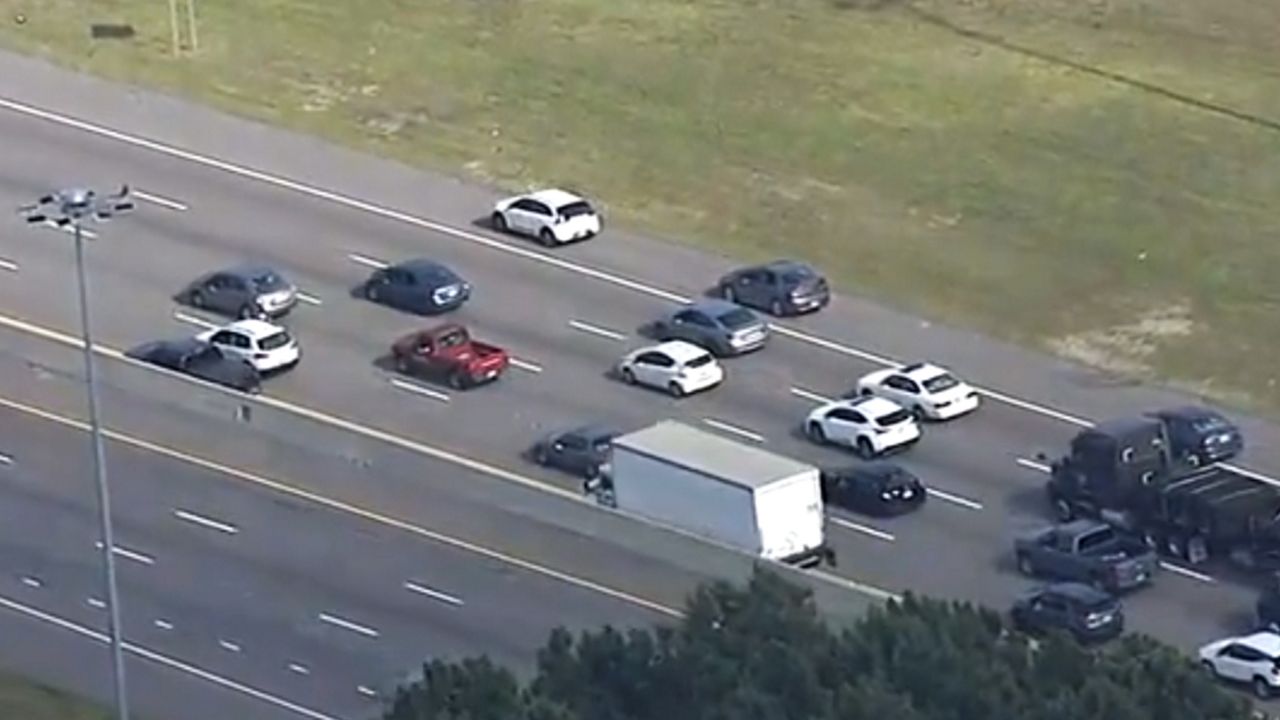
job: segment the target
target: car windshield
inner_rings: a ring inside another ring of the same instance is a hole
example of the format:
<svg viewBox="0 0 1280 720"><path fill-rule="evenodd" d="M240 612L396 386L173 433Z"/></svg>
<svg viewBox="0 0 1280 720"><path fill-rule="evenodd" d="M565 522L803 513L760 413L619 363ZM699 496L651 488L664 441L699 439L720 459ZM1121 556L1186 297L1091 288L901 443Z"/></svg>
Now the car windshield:
<svg viewBox="0 0 1280 720"><path fill-rule="evenodd" d="M285 346L292 340L287 331L282 331L278 332L261 339L258 343L261 349L269 351Z"/></svg>
<svg viewBox="0 0 1280 720"><path fill-rule="evenodd" d="M562 206L557 209L557 213L561 216L567 218L593 214L593 209L590 204L584 201L575 201Z"/></svg>
<svg viewBox="0 0 1280 720"><path fill-rule="evenodd" d="M939 393L956 387L960 384L959 380L949 373L944 373L928 379L923 382L924 389L930 393Z"/></svg>
<svg viewBox="0 0 1280 720"><path fill-rule="evenodd" d="M719 322L730 329L736 329L756 324L757 320L749 311L739 308L735 308L724 313L718 316Z"/></svg>
<svg viewBox="0 0 1280 720"><path fill-rule="evenodd" d="M697 368L705 366L711 363L714 360L710 354L706 354L695 357L683 364L687 368Z"/></svg>
<svg viewBox="0 0 1280 720"><path fill-rule="evenodd" d="M252 281L253 285L258 292L271 292L284 289L286 284L280 276L271 271L265 271L253 276Z"/></svg>
<svg viewBox="0 0 1280 720"><path fill-rule="evenodd" d="M876 424L882 427L890 427L904 422L910 419L911 415L905 409L899 409L882 416L875 418Z"/></svg>
<svg viewBox="0 0 1280 720"><path fill-rule="evenodd" d="M1218 416L1204 416L1193 421L1192 424L1196 432L1205 434L1223 432L1230 429L1230 425L1225 419Z"/></svg>

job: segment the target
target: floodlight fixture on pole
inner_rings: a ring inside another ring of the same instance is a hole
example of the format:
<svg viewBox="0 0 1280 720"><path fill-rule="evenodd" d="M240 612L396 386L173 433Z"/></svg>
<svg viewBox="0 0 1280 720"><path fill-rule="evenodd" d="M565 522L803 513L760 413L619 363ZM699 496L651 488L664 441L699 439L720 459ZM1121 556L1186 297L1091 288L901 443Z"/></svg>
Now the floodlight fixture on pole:
<svg viewBox="0 0 1280 720"><path fill-rule="evenodd" d="M64 230L70 227L74 236L75 256L89 412L101 530L116 714L117 720L128 720L129 714L125 675L120 606L115 561L115 542L105 458L105 447L99 415L94 350L83 249L83 224L87 222L106 222L117 216L134 210L129 189L126 184L116 193L101 196L91 189L79 188L65 189L43 196L34 204L18 208L28 223L54 226Z"/></svg>

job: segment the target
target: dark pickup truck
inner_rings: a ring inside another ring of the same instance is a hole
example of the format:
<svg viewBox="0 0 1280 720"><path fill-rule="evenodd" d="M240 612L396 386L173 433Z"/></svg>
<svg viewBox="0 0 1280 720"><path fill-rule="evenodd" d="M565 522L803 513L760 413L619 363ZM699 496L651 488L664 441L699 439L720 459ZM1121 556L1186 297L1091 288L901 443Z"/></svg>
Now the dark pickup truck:
<svg viewBox="0 0 1280 720"><path fill-rule="evenodd" d="M426 376L443 379L454 389L463 389L495 380L505 371L509 363L509 355L502 348L474 340L465 327L457 324L444 324L422 331L414 332L399 339L392 345L392 354L397 371L404 374Z"/></svg>
<svg viewBox="0 0 1280 720"><path fill-rule="evenodd" d="M1015 552L1018 569L1026 575L1051 577L1056 580L1072 581L1090 584L1113 593L1134 589L1150 582L1158 569L1158 561L1155 552L1139 539L1122 535L1107 523L1078 520L1066 524L1050 527L1015 542Z"/></svg>

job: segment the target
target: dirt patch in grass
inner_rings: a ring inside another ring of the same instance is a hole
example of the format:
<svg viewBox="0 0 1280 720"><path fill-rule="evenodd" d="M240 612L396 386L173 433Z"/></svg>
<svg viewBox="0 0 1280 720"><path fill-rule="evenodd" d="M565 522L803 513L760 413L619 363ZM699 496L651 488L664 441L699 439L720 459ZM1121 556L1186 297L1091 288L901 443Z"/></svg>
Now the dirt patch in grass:
<svg viewBox="0 0 1280 720"><path fill-rule="evenodd" d="M1161 378L1275 411L1280 407L1270 361L1280 350L1280 292L1271 276L1280 258L1280 163L1270 162L1280 148L1280 4L1241 0L931 0L881 2L706 0L539 0L232 0L200 4L200 54L171 58L166 4L147 0L0 0L0 19L24 12L26 23L0 22L0 43L100 73L186 94L231 110L430 166L509 185L568 184L600 196L623 221L745 258L799 254L825 267L846 291L1146 377ZM133 22L140 35L131 43L90 42L85 25L95 21ZM1149 318L1176 317L1184 331L1172 336L1149 333Z"/></svg>

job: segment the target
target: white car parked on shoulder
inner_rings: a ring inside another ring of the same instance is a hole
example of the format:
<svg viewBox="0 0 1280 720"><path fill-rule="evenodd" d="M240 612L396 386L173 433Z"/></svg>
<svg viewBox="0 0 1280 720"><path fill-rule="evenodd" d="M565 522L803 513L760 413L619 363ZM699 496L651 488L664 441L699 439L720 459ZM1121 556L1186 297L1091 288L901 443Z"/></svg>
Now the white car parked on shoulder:
<svg viewBox="0 0 1280 720"><path fill-rule="evenodd" d="M871 458L897 448L907 447L919 440L922 431L911 413L892 401L876 397L859 397L831 402L820 406L809 414L804 425L805 434L815 443L844 445L852 448L862 457Z"/></svg>
<svg viewBox="0 0 1280 720"><path fill-rule="evenodd" d="M891 400L913 412L917 418L940 421L952 419L976 410L981 402L976 390L943 368L933 364L921 362L897 368L880 370L867 374L858 381L856 394L863 396L877 396Z"/></svg>
<svg viewBox="0 0 1280 720"><path fill-rule="evenodd" d="M602 230L602 218L590 202L572 193L557 189L547 189L502 200L497 203L491 218L493 228L501 232L512 232L536 238L545 246L550 247L592 237Z"/></svg>
<svg viewBox="0 0 1280 720"><path fill-rule="evenodd" d="M1201 664L1219 679L1248 685L1261 700L1280 694L1280 635L1268 630L1245 636L1227 638L1210 643L1202 647L1198 654Z"/></svg>
<svg viewBox="0 0 1280 720"><path fill-rule="evenodd" d="M226 355L246 359L260 374L291 367L299 362L302 353L296 341L286 329L263 320L249 319L235 322L223 327L211 329L198 335L197 339L207 342L215 346Z"/></svg>
<svg viewBox="0 0 1280 720"><path fill-rule="evenodd" d="M635 350L622 359L618 367L619 374L627 384L640 384L664 390L676 398L714 387L723 381L725 374L722 367L708 350L692 343L676 340Z"/></svg>

